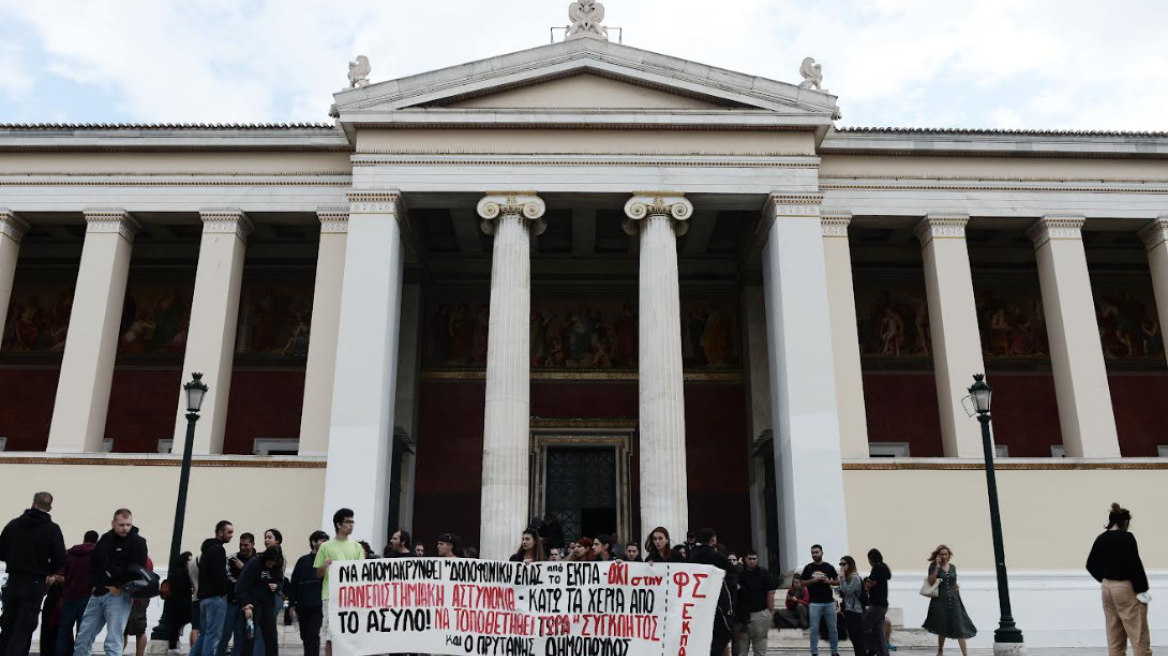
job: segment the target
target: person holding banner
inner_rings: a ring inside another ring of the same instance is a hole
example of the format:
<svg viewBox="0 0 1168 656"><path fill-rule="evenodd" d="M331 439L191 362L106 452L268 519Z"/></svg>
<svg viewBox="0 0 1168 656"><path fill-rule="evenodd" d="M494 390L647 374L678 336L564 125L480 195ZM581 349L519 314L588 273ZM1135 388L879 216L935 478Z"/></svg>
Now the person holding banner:
<svg viewBox="0 0 1168 656"><path fill-rule="evenodd" d="M240 574L236 586L236 596L246 622L251 620L261 633L265 656L279 656L278 637L276 627L276 604L280 594L284 573L284 561L281 548L274 544L261 554L251 559ZM245 640L242 646L242 656L252 656L257 640L253 631L245 631Z"/></svg>
<svg viewBox="0 0 1168 656"><path fill-rule="evenodd" d="M722 656L730 642L732 635L734 612L733 598L738 586L736 574L726 558L715 547L717 540L715 531L710 528L704 528L696 532L696 543L692 550L692 562L719 568L725 572L713 620L713 632L710 652L711 656Z"/></svg>
<svg viewBox="0 0 1168 656"><path fill-rule="evenodd" d="M529 528L523 531L520 547L515 554L510 557L509 562L520 562L529 564L535 562L541 562L547 560L545 555L542 541L539 537L536 530Z"/></svg>
<svg viewBox="0 0 1168 656"><path fill-rule="evenodd" d="M318 551L313 565L316 570L316 577L322 580L322 622L321 635L326 645L326 656L332 656L332 647L329 617L329 569L334 561L363 560L365 555L364 549L357 541L349 539L354 529L354 514L351 509L341 508L334 513L333 522L336 533L336 537L325 542Z"/></svg>

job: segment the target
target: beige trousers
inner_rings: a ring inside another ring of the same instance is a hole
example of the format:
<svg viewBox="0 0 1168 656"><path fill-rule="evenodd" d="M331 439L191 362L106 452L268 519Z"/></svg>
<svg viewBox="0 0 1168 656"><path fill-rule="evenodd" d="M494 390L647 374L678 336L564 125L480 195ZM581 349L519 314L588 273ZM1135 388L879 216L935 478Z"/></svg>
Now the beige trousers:
<svg viewBox="0 0 1168 656"><path fill-rule="evenodd" d="M1134 656L1151 656L1150 637L1147 614L1147 605L1139 602L1130 581L1116 581L1104 579L1102 583L1102 601L1106 622L1109 656L1125 656L1129 638L1132 644Z"/></svg>

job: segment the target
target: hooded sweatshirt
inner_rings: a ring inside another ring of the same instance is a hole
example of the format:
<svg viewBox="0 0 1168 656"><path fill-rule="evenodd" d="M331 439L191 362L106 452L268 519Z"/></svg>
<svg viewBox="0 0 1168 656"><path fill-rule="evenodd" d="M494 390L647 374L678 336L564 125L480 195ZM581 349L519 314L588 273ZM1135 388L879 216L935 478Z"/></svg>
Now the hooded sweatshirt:
<svg viewBox="0 0 1168 656"><path fill-rule="evenodd" d="M63 586L62 595L64 600L74 600L87 598L90 594L91 589L89 585L89 569L92 555L96 547L96 543L83 543L74 546L67 551L67 562L65 568L65 581Z"/></svg>
<svg viewBox="0 0 1168 656"><path fill-rule="evenodd" d="M59 572L64 568L66 561L64 542L60 527L52 521L49 513L31 507L21 515L8 523L0 534L0 561L6 562L6 572L11 576L25 576L43 578Z"/></svg>
<svg viewBox="0 0 1168 656"><path fill-rule="evenodd" d="M198 566L197 591L198 599L205 599L226 596L232 587L227 575L227 562L226 553L223 542L216 538L210 538L203 542Z"/></svg>
<svg viewBox="0 0 1168 656"><path fill-rule="evenodd" d="M96 597L107 594L107 587L119 587L137 578L129 570L130 565L137 564L144 568L147 566L147 541L139 535L137 527L131 527L130 532L124 537L120 537L112 530L105 533L98 542L91 558L89 572L89 582Z"/></svg>

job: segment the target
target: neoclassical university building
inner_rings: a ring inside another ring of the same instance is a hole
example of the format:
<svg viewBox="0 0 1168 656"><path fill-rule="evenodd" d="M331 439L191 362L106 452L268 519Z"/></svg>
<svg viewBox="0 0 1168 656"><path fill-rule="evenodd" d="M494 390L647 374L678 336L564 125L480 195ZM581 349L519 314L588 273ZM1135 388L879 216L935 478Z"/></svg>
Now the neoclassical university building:
<svg viewBox="0 0 1168 656"><path fill-rule="evenodd" d="M916 594L929 551L943 541L955 550L968 606L987 641L998 618L980 428L961 406L973 374L985 372L994 390L992 417L1015 616L1032 645L1104 644L1096 587L1081 565L1113 499L1130 506L1154 587L1168 582L1168 529L1155 509L1168 491L1168 373L1162 329L1168 322L1168 133L836 128L841 110L812 60L789 66L794 85L610 42L596 23L577 23L562 42L408 77L372 83L364 57L350 66L350 87L334 95L331 123L316 125L0 125L0 498L12 516L42 487L56 493L56 516L71 543L128 505L160 564L168 550L186 420L182 384L198 371L210 388L197 423L184 548L193 548L225 517L241 532L280 527L295 553L338 506L355 509L359 536L378 548L401 526L429 545L450 530L488 557L507 557L532 516L557 516L569 537L607 533L635 539L662 525L680 542L687 530L713 525L730 549L757 548L776 571L794 568L821 542L831 559L880 547L896 573L893 603L919 624L926 602Z"/></svg>

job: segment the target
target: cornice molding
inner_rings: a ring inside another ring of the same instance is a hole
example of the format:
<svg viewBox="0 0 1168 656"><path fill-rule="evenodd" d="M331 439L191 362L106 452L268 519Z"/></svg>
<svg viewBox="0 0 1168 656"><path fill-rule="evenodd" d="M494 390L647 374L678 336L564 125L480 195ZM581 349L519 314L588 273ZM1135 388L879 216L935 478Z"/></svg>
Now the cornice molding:
<svg viewBox="0 0 1168 656"><path fill-rule="evenodd" d="M22 241L23 237L30 228L30 225L16 213L6 208L0 208L0 234L9 238L18 244Z"/></svg>
<svg viewBox="0 0 1168 656"><path fill-rule="evenodd" d="M321 225L321 234L346 234L348 231L348 226L350 207L343 205L341 206L335 206L321 207L317 209L317 215Z"/></svg>
<svg viewBox="0 0 1168 656"><path fill-rule="evenodd" d="M954 213L930 213L917 224L914 230L914 234L920 243L922 248L926 247L933 239L965 239L965 228L970 218L968 214Z"/></svg>
<svg viewBox="0 0 1168 656"><path fill-rule="evenodd" d="M200 217L203 223L203 234L233 234L242 240L246 240L249 235L254 231L254 225L244 212L237 208L208 208L200 210Z"/></svg>
<svg viewBox="0 0 1168 656"><path fill-rule="evenodd" d="M851 212L842 210L822 210L820 218L820 223L823 237L828 238L848 238L848 229L853 217Z"/></svg>
<svg viewBox="0 0 1168 656"><path fill-rule="evenodd" d="M1027 236L1033 241L1035 249L1038 250L1052 240L1082 240L1081 229L1085 222L1085 217L1078 215L1047 215L1035 222L1026 232Z"/></svg>
<svg viewBox="0 0 1168 656"><path fill-rule="evenodd" d="M676 236L683 236L688 230L688 219L693 215L694 209L693 203L684 197L684 192L672 191L636 191L623 207L627 218L622 223L623 230L632 237L639 234L641 221L654 217L660 217L669 220Z"/></svg>
<svg viewBox="0 0 1168 656"><path fill-rule="evenodd" d="M1093 185L1082 184L1089 181L1077 181L1073 184L1060 184L1056 181L1032 180L1021 178L980 178L974 181L967 178L920 178L914 179L910 176L888 180L884 175L865 179L858 176L834 177L828 179L820 178L819 188L823 190L892 191L1020 192L1029 193L1047 193L1052 192L1075 193L1124 193L1157 195L1168 194L1168 186L1160 181L1126 180L1107 181Z"/></svg>
<svg viewBox="0 0 1168 656"><path fill-rule="evenodd" d="M544 232L546 225L542 218L546 211L546 203L533 191L490 191L476 204L476 212L481 219L480 226L485 234L492 235L496 233L498 223L508 217L518 218L529 229L532 235L538 236Z"/></svg>
<svg viewBox="0 0 1168 656"><path fill-rule="evenodd" d="M140 228L139 222L127 211L123 209L103 209L96 208L82 210L87 224L87 234L118 234L129 243L133 243L134 237Z"/></svg>
<svg viewBox="0 0 1168 656"><path fill-rule="evenodd" d="M1155 219L1139 231L1139 236L1143 241L1148 251L1152 250L1164 243L1168 242L1168 214Z"/></svg>

